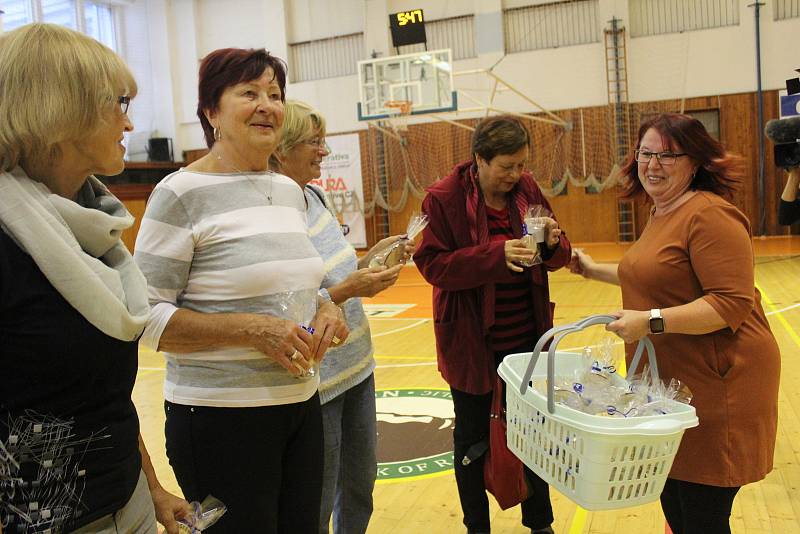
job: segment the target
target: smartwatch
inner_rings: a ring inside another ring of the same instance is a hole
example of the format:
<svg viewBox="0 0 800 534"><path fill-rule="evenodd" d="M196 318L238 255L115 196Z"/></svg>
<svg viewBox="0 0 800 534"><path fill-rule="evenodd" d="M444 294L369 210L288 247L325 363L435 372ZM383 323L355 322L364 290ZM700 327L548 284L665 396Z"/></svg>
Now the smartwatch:
<svg viewBox="0 0 800 534"><path fill-rule="evenodd" d="M665 332L665 322L661 314L661 309L650 309L649 328L650 334L661 334Z"/></svg>

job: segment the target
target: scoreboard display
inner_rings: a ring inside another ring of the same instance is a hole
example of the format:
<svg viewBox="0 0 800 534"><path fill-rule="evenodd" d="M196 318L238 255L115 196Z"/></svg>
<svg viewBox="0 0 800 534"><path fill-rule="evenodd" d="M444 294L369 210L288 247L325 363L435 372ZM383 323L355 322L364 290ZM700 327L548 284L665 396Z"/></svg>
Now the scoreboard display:
<svg viewBox="0 0 800 534"><path fill-rule="evenodd" d="M390 14L390 27L393 46L396 47L420 43L426 43L426 36L424 24L423 9L417 9L410 11L406 11Z"/></svg>

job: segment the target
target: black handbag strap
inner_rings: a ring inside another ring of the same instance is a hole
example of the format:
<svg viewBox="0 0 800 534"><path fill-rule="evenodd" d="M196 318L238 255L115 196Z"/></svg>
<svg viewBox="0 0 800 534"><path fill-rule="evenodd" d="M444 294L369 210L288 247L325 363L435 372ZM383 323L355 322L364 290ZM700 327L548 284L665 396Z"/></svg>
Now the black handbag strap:
<svg viewBox="0 0 800 534"><path fill-rule="evenodd" d="M465 455L461 461L462 465L466 466L479 458L487 452L489 448L489 443L487 438L470 446Z"/></svg>

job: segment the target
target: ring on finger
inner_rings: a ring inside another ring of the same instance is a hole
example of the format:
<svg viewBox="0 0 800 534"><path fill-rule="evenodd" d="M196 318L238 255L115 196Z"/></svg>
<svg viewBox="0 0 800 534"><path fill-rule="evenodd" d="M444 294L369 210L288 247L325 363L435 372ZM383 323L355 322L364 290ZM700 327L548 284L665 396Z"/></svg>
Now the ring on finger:
<svg viewBox="0 0 800 534"><path fill-rule="evenodd" d="M290 357L290 360L295 361L299 360L301 357L301 355L299 351L297 350L296 349Z"/></svg>
<svg viewBox="0 0 800 534"><path fill-rule="evenodd" d="M335 345L337 345L341 343L341 340L335 334L330 341Z"/></svg>

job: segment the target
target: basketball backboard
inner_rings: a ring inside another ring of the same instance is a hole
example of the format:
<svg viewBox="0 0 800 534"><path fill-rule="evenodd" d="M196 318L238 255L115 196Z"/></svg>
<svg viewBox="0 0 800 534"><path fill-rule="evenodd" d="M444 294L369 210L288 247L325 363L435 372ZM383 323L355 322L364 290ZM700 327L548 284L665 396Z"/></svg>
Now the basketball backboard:
<svg viewBox="0 0 800 534"><path fill-rule="evenodd" d="M451 55L449 48L444 50L426 51L382 58L360 61L358 65L360 100L358 104L358 119L362 121L382 119L394 116L398 113L398 102L409 102L411 106L410 114L421 114L457 111L457 98L454 90Z"/></svg>

